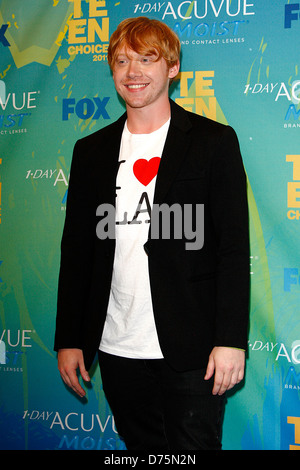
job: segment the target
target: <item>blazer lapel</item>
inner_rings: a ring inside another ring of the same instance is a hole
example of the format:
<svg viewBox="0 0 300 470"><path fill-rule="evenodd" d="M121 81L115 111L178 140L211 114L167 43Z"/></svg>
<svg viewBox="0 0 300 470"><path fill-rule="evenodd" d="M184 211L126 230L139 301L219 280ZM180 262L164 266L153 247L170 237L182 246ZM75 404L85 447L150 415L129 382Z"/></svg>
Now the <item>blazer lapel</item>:
<svg viewBox="0 0 300 470"><path fill-rule="evenodd" d="M157 176L154 198L153 204L162 204L164 200L165 196L177 173L181 164L185 157L189 144L188 130L192 127L186 111L170 100L171 108L171 121L164 148Z"/></svg>
<svg viewBox="0 0 300 470"><path fill-rule="evenodd" d="M102 181L101 189L99 186L99 194L105 194L105 202L112 205L115 205L116 189L116 179L119 167L119 154L122 134L125 122L127 117L125 112L111 127L111 135L107 138L105 143L101 143L101 152L105 161L105 169L104 176Z"/></svg>

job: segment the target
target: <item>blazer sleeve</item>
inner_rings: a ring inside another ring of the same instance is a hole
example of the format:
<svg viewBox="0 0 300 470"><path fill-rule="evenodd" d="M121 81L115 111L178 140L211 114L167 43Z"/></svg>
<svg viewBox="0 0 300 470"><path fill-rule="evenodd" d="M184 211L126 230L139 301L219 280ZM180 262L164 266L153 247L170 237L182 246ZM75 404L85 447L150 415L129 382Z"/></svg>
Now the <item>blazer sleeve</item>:
<svg viewBox="0 0 300 470"><path fill-rule="evenodd" d="M249 246L249 229L247 191L247 179L243 164L237 137L232 127L226 126L217 146L212 162L211 181L210 208L217 241L216 298L216 317L215 346L226 346L247 349L249 312L250 257Z"/></svg>
<svg viewBox="0 0 300 470"><path fill-rule="evenodd" d="M67 200L66 215L61 244L61 255L58 288L56 327L54 349L67 348L82 348L82 341L81 334L86 300L90 284L94 246L95 230L95 210L90 185L89 165L87 161L85 145L80 140L75 144L71 166Z"/></svg>

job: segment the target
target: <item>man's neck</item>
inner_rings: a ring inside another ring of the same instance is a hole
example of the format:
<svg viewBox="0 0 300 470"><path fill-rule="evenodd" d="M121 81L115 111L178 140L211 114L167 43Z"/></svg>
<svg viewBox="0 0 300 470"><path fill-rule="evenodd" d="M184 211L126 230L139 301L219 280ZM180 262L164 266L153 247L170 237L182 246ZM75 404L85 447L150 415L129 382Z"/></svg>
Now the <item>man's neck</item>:
<svg viewBox="0 0 300 470"><path fill-rule="evenodd" d="M170 105L168 100L166 104L160 108L154 107L152 110L151 107L139 108L133 108L127 107L127 126L129 131L133 134L147 134L155 131L161 127L169 120L170 116Z"/></svg>

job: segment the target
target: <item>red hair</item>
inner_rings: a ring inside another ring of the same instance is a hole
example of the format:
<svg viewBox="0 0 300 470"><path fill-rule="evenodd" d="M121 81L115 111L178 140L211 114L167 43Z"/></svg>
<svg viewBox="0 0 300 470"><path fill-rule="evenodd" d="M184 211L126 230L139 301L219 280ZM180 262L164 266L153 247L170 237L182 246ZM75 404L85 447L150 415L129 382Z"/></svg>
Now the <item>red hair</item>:
<svg viewBox="0 0 300 470"><path fill-rule="evenodd" d="M178 36L165 24L158 20L152 19L145 17L139 17L126 19L121 22L116 30L111 36L108 49L108 60L109 66L113 69L118 52L123 46L126 49L131 49L137 53L143 55L158 55L157 60L164 58L169 68L178 63L180 55L180 42Z"/></svg>

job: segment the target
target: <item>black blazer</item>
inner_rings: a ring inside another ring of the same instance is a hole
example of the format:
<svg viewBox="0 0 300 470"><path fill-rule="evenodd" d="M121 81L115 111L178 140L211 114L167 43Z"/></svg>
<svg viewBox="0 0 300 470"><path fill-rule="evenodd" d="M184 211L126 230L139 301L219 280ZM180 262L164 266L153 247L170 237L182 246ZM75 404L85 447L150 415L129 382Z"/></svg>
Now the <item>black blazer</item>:
<svg viewBox="0 0 300 470"><path fill-rule="evenodd" d="M177 239L171 235L170 239L157 238L151 239L150 233L145 249L148 256L151 291L155 319L160 345L165 358L171 366L178 370L206 367L209 354L214 346L226 346L247 349L247 341L249 290L249 253L248 210L246 190L246 179L237 138L232 128L186 111L171 101L171 121L158 172L153 204L204 204L204 246L199 250L186 250L186 238ZM113 239L99 240L96 235L96 226L99 221L95 211L100 204L115 204L119 151L122 132L126 118L126 113L119 120L76 143L71 167L65 223L61 246L61 262L58 291L58 305L55 340L55 350L62 348L79 348L83 350L86 368L90 367L98 349L106 315L112 275L115 243Z"/></svg>

